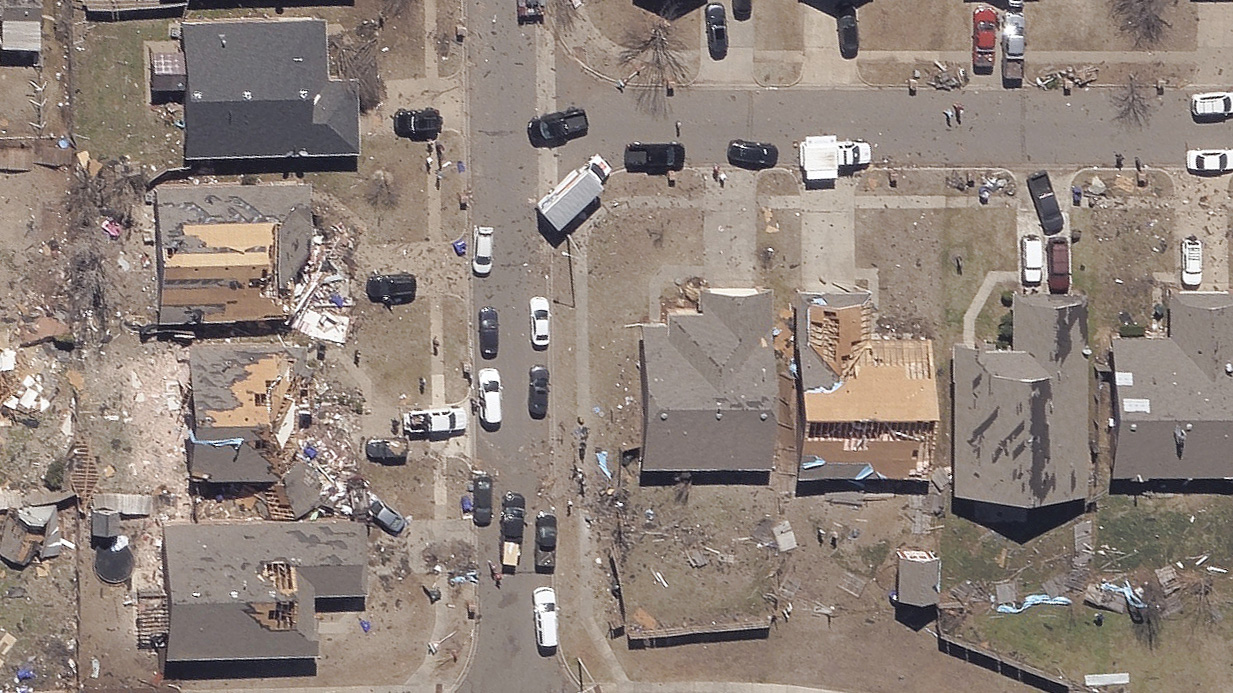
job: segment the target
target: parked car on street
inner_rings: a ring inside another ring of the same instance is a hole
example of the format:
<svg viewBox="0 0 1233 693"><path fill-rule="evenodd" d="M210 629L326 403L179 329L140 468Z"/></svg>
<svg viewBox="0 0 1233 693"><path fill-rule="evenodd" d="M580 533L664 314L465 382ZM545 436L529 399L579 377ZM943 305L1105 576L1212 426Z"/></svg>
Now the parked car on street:
<svg viewBox="0 0 1233 693"><path fill-rule="evenodd" d="M496 309L490 305L480 308L478 315L478 332L480 352L483 359L492 359L497 355L499 346L499 317Z"/></svg>
<svg viewBox="0 0 1233 693"><path fill-rule="evenodd" d="M1219 174L1233 170L1233 150L1188 150L1187 155L1187 168L1190 172L1198 174Z"/></svg>
<svg viewBox="0 0 1233 693"><path fill-rule="evenodd" d="M1203 247L1202 243L1196 236L1192 235L1182 241L1181 248L1181 280L1184 287L1189 288L1197 288L1202 282Z"/></svg>
<svg viewBox="0 0 1233 693"><path fill-rule="evenodd" d="M555 569L555 562L557 543L557 518L553 513L541 512L537 516L535 526L535 567L537 572L550 573Z"/></svg>
<svg viewBox="0 0 1233 693"><path fill-rule="evenodd" d="M722 60L728 52L728 40L725 7L719 3L709 3L705 9L705 17L709 52L713 60Z"/></svg>
<svg viewBox="0 0 1233 693"><path fill-rule="evenodd" d="M472 517L475 525L483 527L491 523L493 515L493 481L491 477L486 475L476 476L473 482L473 504Z"/></svg>
<svg viewBox="0 0 1233 693"><path fill-rule="evenodd" d="M493 263L494 229L490 227L475 226L474 230L473 245L473 258L472 267L475 274L482 277L491 274Z"/></svg>
<svg viewBox="0 0 1233 693"><path fill-rule="evenodd" d="M528 128L528 136L532 145L536 147L553 147L562 145L572 140L585 136L589 130L589 124L585 109L571 106L566 110L539 115L529 121Z"/></svg>
<svg viewBox="0 0 1233 693"><path fill-rule="evenodd" d="M555 592L552 587L539 587L532 592L534 621L537 647L544 654L551 654L558 647L558 616Z"/></svg>
<svg viewBox="0 0 1233 693"><path fill-rule="evenodd" d="M1233 92L1208 92L1192 95L1191 100L1191 112L1196 120L1218 120L1226 118L1233 114Z"/></svg>
<svg viewBox="0 0 1233 693"><path fill-rule="evenodd" d="M417 141L429 141L437 139L443 127L443 120L438 110L431 108L417 110L398 109L393 117L395 136L411 139Z"/></svg>
<svg viewBox="0 0 1233 693"><path fill-rule="evenodd" d="M685 158L685 147L678 142L662 143L652 143L632 142L625 148L624 162L627 172L634 173L661 174L671 171L679 171L683 169Z"/></svg>
<svg viewBox="0 0 1233 693"><path fill-rule="evenodd" d="M774 167L777 163L778 155L777 147L773 144L736 139L729 142L727 153L727 157L730 164L744 168L756 170Z"/></svg>
<svg viewBox="0 0 1233 693"><path fill-rule="evenodd" d="M392 273L390 274L374 274L367 279L366 286L366 293L370 301L377 303L382 303L388 306L405 304L413 301L416 295L417 285L414 275L407 273Z"/></svg>
<svg viewBox="0 0 1233 693"><path fill-rule="evenodd" d="M841 56L846 59L852 59L857 56L859 48L859 40L856 8L851 2L846 0L837 5L837 20L838 42Z"/></svg>
<svg viewBox="0 0 1233 693"><path fill-rule="evenodd" d="M1041 238L1035 235L1029 235L1021 238L1021 251L1022 279L1024 284L1030 286L1038 285L1042 282L1044 266L1044 247Z"/></svg>
<svg viewBox="0 0 1233 693"><path fill-rule="evenodd" d="M399 536L406 527L406 518L379 499L373 497L369 510L369 514L374 524L393 536Z"/></svg>
<svg viewBox="0 0 1233 693"><path fill-rule="evenodd" d="M491 427L498 427L502 421L501 397L502 387L499 371L494 368L485 368L478 371L478 383L480 398L480 410L483 423Z"/></svg>
<svg viewBox="0 0 1233 693"><path fill-rule="evenodd" d="M994 9L986 5L980 5L973 11L973 21L972 59L974 71L980 73L989 73L993 71L995 51L997 45L998 15Z"/></svg>
<svg viewBox="0 0 1233 693"><path fill-rule="evenodd" d="M406 441L398 439L370 439L365 442L365 456L372 462L388 465L406 464L408 451Z"/></svg>
<svg viewBox="0 0 1233 693"><path fill-rule="evenodd" d="M528 410L531 417L537 419L545 418L547 412L549 392L549 372L546 366L540 365L535 365L530 368L529 377Z"/></svg>
<svg viewBox="0 0 1233 693"><path fill-rule="evenodd" d="M530 299L529 303L530 315L530 340L534 348L543 349L549 345L550 339L550 306L548 300L540 295Z"/></svg>
<svg viewBox="0 0 1233 693"><path fill-rule="evenodd" d="M1064 225L1064 220L1047 172L1043 171L1038 171L1027 177L1027 186L1042 228L1046 235L1056 234L1062 230Z"/></svg>

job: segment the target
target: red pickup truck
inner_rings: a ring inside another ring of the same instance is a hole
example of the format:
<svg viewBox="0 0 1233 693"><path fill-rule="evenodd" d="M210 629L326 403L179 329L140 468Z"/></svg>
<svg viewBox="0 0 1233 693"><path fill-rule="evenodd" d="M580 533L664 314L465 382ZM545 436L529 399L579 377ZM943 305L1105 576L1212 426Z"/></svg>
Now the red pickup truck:
<svg viewBox="0 0 1233 693"><path fill-rule="evenodd" d="M986 5L981 5L973 13L973 68L975 72L989 73L993 70L997 40L998 15L994 9Z"/></svg>

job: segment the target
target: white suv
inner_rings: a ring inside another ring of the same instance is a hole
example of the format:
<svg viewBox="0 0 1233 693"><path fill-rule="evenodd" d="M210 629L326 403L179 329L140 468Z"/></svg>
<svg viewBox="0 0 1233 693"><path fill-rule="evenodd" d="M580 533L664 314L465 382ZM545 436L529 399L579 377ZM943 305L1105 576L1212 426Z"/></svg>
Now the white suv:
<svg viewBox="0 0 1233 693"><path fill-rule="evenodd" d="M533 612L537 646L542 650L554 650L558 645L558 614L555 593L552 587L538 587L532 593L534 608Z"/></svg>
<svg viewBox="0 0 1233 693"><path fill-rule="evenodd" d="M493 245L494 229L490 227L482 227L476 226L474 230L473 249L473 272L478 276L487 276L491 272L493 264Z"/></svg>
<svg viewBox="0 0 1233 693"><path fill-rule="evenodd" d="M1181 246L1181 278L1183 286L1188 288L1197 287L1202 283L1202 266L1203 256L1202 243L1196 236L1192 235L1183 240Z"/></svg>
<svg viewBox="0 0 1233 693"><path fill-rule="evenodd" d="M532 345L536 348L543 349L549 345L550 337L549 325L550 321L550 306L548 300L540 295L530 299L529 305L530 311L530 337Z"/></svg>
<svg viewBox="0 0 1233 693"><path fill-rule="evenodd" d="M1040 284L1043 278L1044 260L1044 249L1042 240L1036 235L1028 235L1021 239L1022 280L1025 285L1034 286Z"/></svg>
<svg viewBox="0 0 1233 693"><path fill-rule="evenodd" d="M478 376L481 416L484 423L490 426L499 426L502 421L501 399L502 387L499 372L494 368L484 368L479 371Z"/></svg>

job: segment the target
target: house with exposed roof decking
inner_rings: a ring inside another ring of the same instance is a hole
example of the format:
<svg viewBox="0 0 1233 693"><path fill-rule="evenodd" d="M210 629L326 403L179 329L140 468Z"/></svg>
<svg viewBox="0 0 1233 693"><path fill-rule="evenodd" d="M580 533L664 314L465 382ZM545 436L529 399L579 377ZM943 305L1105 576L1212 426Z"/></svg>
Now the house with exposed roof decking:
<svg viewBox="0 0 1233 693"><path fill-rule="evenodd" d="M252 522L165 525L163 543L164 576L169 602L169 628L166 651L166 672L169 678L267 676L314 674L319 648L316 612L363 610L367 592L368 541L366 525L344 520L303 523Z"/></svg>
<svg viewBox="0 0 1233 693"><path fill-rule="evenodd" d="M307 350L303 348L253 344L203 344L194 346L190 354L191 400L193 428L188 444L188 465L190 477L197 481L212 484L273 484L280 479L273 465L293 428L299 390L311 375L307 363Z"/></svg>
<svg viewBox="0 0 1233 693"><path fill-rule="evenodd" d="M875 333L876 311L871 292L836 289L822 293L799 293L794 307L794 354L798 409L798 442L800 457L798 484L828 488L902 487L904 483L926 483L934 456L940 412L932 342L926 339L888 338Z"/></svg>
<svg viewBox="0 0 1233 693"><path fill-rule="evenodd" d="M308 17L265 20L231 20L182 23L182 36L187 72L185 99L185 159L187 163L270 160L283 161L299 169L354 167L360 151L358 93L353 82L330 78L325 21Z"/></svg>
<svg viewBox="0 0 1233 693"><path fill-rule="evenodd" d="M952 368L953 406L953 490L956 501L970 503L977 519L989 522L1024 522L1033 510L1086 500L1091 472L1088 400L1090 369L1084 350L1087 343L1087 305L1085 296L1015 295L1013 304L1014 350L1000 351L960 345L954 347Z"/></svg>
<svg viewBox="0 0 1233 693"><path fill-rule="evenodd" d="M1220 487L1226 490L1233 479L1233 345L1233 295L1226 292L1176 292L1168 300L1168 338L1115 339L1112 348L1113 389L1115 406L1114 455L1111 490L1130 492L1155 489L1200 491Z"/></svg>
<svg viewBox="0 0 1233 693"><path fill-rule="evenodd" d="M768 473L773 467L777 432L778 380L772 346L773 304L771 291L748 289L705 289L701 294L698 311L670 313L666 322L641 326L640 353L644 422L641 469L644 476L677 472Z"/></svg>

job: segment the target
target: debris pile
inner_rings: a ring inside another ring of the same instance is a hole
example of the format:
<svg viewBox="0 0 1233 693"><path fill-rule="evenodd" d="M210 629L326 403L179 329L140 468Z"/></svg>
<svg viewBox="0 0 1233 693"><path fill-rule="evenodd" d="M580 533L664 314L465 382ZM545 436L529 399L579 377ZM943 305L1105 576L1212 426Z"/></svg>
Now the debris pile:
<svg viewBox="0 0 1233 693"><path fill-rule="evenodd" d="M1037 77L1035 81L1036 85L1043 89L1052 89L1069 86L1083 88L1094 82L1100 69L1092 64L1078 68L1071 66L1062 69L1051 71Z"/></svg>
<svg viewBox="0 0 1233 693"><path fill-rule="evenodd" d="M947 91L961 89L968 84L970 78L966 68L956 65L951 65L935 60L933 64L937 71L929 77L928 84L938 90ZM920 80L920 74L918 69L913 72L913 80Z"/></svg>
<svg viewBox="0 0 1233 693"><path fill-rule="evenodd" d="M355 304L351 295L350 280L345 273L344 259L352 247L352 238L343 225L335 224L328 239L321 235L314 236L307 281L295 287L295 304L288 321L292 328L313 339L342 344L346 342L350 321L349 313Z"/></svg>

